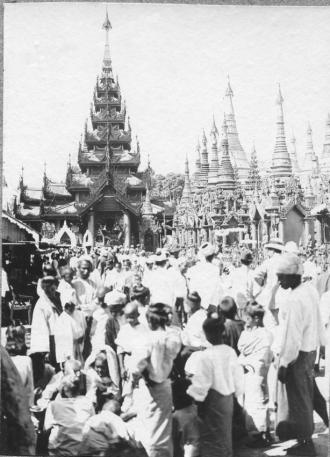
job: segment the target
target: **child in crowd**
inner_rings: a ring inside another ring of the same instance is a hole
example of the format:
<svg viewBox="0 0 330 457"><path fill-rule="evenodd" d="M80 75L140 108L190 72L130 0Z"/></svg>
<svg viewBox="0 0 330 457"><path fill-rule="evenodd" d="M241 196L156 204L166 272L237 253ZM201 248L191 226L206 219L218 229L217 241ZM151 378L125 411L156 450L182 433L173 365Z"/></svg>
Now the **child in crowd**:
<svg viewBox="0 0 330 457"><path fill-rule="evenodd" d="M242 333L238 342L238 349L240 352L239 361L244 369L244 375L245 387L244 406L246 414L246 426L251 435L251 447L258 447L269 446L270 441L269 428L268 394L267 377L272 357L271 351L272 335L263 327L264 308L253 301L247 305L245 309L245 315L246 325L245 329Z"/></svg>
<svg viewBox="0 0 330 457"><path fill-rule="evenodd" d="M244 328L244 321L238 319L237 315L238 309L235 300L230 296L225 296L221 301L218 311L224 316L225 320L224 324L225 328L225 336L224 334L226 344L227 344L234 349L238 356L239 353L237 346L238 341L241 334Z"/></svg>
<svg viewBox="0 0 330 457"><path fill-rule="evenodd" d="M222 318L209 318L204 321L203 328L206 338L212 346L199 353L192 378L192 383L186 392L197 402L198 414L201 420L200 425L200 457L232 457L232 430L233 398L235 393L239 397L243 392L243 371L239 363L235 351L227 345L223 344L224 323Z"/></svg>

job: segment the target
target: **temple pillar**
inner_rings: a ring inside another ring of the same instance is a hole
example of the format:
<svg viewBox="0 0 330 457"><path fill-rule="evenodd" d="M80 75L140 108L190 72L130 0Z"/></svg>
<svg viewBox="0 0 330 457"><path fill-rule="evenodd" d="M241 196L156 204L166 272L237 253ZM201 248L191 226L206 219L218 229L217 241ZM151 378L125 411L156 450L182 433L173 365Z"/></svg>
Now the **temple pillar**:
<svg viewBox="0 0 330 457"><path fill-rule="evenodd" d="M89 211L88 225L88 229L91 234L91 241L93 247L95 243L95 214L93 210L90 213Z"/></svg>
<svg viewBox="0 0 330 457"><path fill-rule="evenodd" d="M127 212L124 212L123 217L124 229L125 235L124 244L124 248L126 249L130 248L131 236L131 223L129 215Z"/></svg>
<svg viewBox="0 0 330 457"><path fill-rule="evenodd" d="M279 226L278 230L279 234L279 238L283 241L281 242L285 242L284 237L284 220L280 220L279 222Z"/></svg>
<svg viewBox="0 0 330 457"><path fill-rule="evenodd" d="M309 225L309 221L310 220L306 219L304 221L304 243L306 246L308 242L308 238L310 233Z"/></svg>
<svg viewBox="0 0 330 457"><path fill-rule="evenodd" d="M314 223L315 230L314 228L315 235L315 239L318 244L321 245L323 241L322 240L322 223L316 218L315 217Z"/></svg>
<svg viewBox="0 0 330 457"><path fill-rule="evenodd" d="M238 233L239 237L239 244L241 244L243 240L243 231L239 231Z"/></svg>
<svg viewBox="0 0 330 457"><path fill-rule="evenodd" d="M225 234L223 234L223 248L225 248L227 243L227 235Z"/></svg>
<svg viewBox="0 0 330 457"><path fill-rule="evenodd" d="M256 224L253 222L251 226L251 235L253 243L253 247L255 247L257 240L257 231Z"/></svg>

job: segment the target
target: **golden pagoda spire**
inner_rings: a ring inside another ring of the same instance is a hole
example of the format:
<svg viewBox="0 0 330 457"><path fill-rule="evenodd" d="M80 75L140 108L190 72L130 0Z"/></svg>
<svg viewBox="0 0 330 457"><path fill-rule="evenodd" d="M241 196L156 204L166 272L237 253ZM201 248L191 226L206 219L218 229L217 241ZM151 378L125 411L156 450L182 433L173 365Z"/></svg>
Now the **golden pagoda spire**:
<svg viewBox="0 0 330 457"><path fill-rule="evenodd" d="M184 186L182 194L181 203L187 203L187 204L191 202L191 197L192 193L190 179L189 169L189 165L188 156L186 156L185 165L185 175Z"/></svg>
<svg viewBox="0 0 330 457"><path fill-rule="evenodd" d="M203 131L202 140L201 161L201 178L202 182L206 185L207 183L209 167L208 156L207 144L207 140L204 128Z"/></svg>
<svg viewBox="0 0 330 457"><path fill-rule="evenodd" d="M211 154L209 170L208 175L208 185L213 186L219 183L219 161L218 156L217 135L218 131L215 124L214 117L213 115L213 123L210 134L211 138Z"/></svg>
<svg viewBox="0 0 330 457"><path fill-rule="evenodd" d="M222 143L221 141L222 149L222 154L221 161L219 169L219 183L221 188L225 190L235 190L235 175L233 167L230 158L229 150L228 133L228 128L227 124L226 117L224 117L224 121L222 127Z"/></svg>

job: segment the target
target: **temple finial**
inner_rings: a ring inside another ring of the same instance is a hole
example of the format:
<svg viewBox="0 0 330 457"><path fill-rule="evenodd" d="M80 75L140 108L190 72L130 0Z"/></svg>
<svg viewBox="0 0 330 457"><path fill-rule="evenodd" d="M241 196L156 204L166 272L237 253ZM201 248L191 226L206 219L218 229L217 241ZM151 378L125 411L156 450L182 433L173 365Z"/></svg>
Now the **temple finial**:
<svg viewBox="0 0 330 457"><path fill-rule="evenodd" d="M106 7L106 17L104 23L103 22L102 28L106 30L107 32L112 29L112 26L108 16L108 11Z"/></svg>
<svg viewBox="0 0 330 457"><path fill-rule="evenodd" d="M110 47L109 44L109 32L112 28L108 15L108 11L106 9L106 17L102 27L106 32L106 38L105 43L104 54L103 63L105 67L111 67Z"/></svg>

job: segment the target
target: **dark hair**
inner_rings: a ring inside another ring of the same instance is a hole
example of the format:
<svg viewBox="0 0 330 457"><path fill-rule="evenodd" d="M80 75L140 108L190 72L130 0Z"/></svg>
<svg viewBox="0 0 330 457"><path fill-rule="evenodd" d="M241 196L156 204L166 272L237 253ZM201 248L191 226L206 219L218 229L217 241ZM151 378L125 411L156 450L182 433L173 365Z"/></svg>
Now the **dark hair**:
<svg viewBox="0 0 330 457"><path fill-rule="evenodd" d="M132 292L130 297L132 301L135 300L139 301L140 303L144 304L144 301L150 297L150 290L147 288L143 286L141 287L137 286L133 286Z"/></svg>
<svg viewBox="0 0 330 457"><path fill-rule="evenodd" d="M214 260L215 254L211 254L211 255L205 257L205 260L208 262L212 262L213 258Z"/></svg>
<svg viewBox="0 0 330 457"><path fill-rule="evenodd" d="M56 276L56 271L51 264L48 263L44 265L42 269L44 273L47 273L47 276Z"/></svg>
<svg viewBox="0 0 330 457"><path fill-rule="evenodd" d="M162 303L157 303L149 306L149 307L146 314L147 319L153 329L157 329L160 327L164 329L168 321L168 306Z"/></svg>
<svg viewBox="0 0 330 457"><path fill-rule="evenodd" d="M187 299L193 302L193 303L200 304L201 302L201 298L197 291L191 291L193 292L188 291L187 295Z"/></svg>
<svg viewBox="0 0 330 457"><path fill-rule="evenodd" d="M246 314L252 318L257 317L261 320L263 319L265 312L264 308L256 302L248 302L244 310L245 314Z"/></svg>
<svg viewBox="0 0 330 457"><path fill-rule="evenodd" d="M209 317L204 321L203 326L203 330L207 338L211 342L215 340L220 340L225 329L224 322L224 317L220 314L217 318Z"/></svg>
<svg viewBox="0 0 330 457"><path fill-rule="evenodd" d="M237 306L235 301L233 297L229 296L225 296L221 301L220 305L218 307L218 313L220 313L227 319L233 319L236 317L237 313ZM221 303L226 300L231 303L231 305L229 309L222 309L221 307Z"/></svg>

